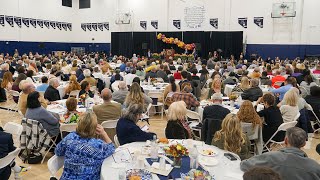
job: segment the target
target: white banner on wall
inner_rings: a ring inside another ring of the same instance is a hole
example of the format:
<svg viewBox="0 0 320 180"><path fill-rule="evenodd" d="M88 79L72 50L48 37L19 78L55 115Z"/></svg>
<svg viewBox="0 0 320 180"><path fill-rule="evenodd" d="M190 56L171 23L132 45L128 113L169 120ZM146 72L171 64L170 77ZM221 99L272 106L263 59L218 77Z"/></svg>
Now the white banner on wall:
<svg viewBox="0 0 320 180"><path fill-rule="evenodd" d="M151 22L151 26L155 28L156 29L158 29L158 20L152 20Z"/></svg>
<svg viewBox="0 0 320 180"><path fill-rule="evenodd" d="M203 6L193 6L191 7L185 7L184 12L184 21L187 27L189 28L198 29L196 28L201 28L203 23L205 20L205 7Z"/></svg>
<svg viewBox="0 0 320 180"><path fill-rule="evenodd" d="M140 21L140 25L145 31L147 28L147 21Z"/></svg>
<svg viewBox="0 0 320 180"><path fill-rule="evenodd" d="M5 16L4 15L0 15L0 25L5 26L5 21L4 23L5 19Z"/></svg>
<svg viewBox="0 0 320 180"><path fill-rule="evenodd" d="M18 26L19 27L21 28L22 26L22 18L20 17L14 17L14 20L15 22Z"/></svg>
<svg viewBox="0 0 320 180"><path fill-rule="evenodd" d="M173 24L177 29L181 29L181 20L173 20Z"/></svg>

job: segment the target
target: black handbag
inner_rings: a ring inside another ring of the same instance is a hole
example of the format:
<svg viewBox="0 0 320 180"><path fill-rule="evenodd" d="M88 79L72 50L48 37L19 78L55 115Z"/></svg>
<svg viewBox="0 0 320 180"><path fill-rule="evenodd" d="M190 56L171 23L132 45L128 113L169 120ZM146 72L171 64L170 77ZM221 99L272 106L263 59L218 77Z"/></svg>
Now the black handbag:
<svg viewBox="0 0 320 180"><path fill-rule="evenodd" d="M32 154L28 154L28 156L26 160L28 164L36 164L41 163L41 162L43 158L42 154L38 155Z"/></svg>

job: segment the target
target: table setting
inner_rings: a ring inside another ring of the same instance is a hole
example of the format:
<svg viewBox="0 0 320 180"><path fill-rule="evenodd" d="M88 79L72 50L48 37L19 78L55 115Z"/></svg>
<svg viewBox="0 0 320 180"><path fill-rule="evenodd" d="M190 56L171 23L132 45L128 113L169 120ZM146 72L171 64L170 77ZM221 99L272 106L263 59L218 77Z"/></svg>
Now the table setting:
<svg viewBox="0 0 320 180"><path fill-rule="evenodd" d="M214 146L204 144L202 141L196 141L191 139L183 140L161 138L155 141L135 142L118 147L113 155L105 159L101 168L101 179L122 180L142 180L146 179L161 180L175 179L188 180L220 180L242 179L243 172L240 169L240 158L235 154L220 149ZM233 156L232 161L227 155ZM111 176L111 171L113 175Z"/></svg>
<svg viewBox="0 0 320 180"><path fill-rule="evenodd" d="M163 92L166 86L170 84L168 83L145 83L145 82L141 84L141 86L146 93L147 95L150 92Z"/></svg>

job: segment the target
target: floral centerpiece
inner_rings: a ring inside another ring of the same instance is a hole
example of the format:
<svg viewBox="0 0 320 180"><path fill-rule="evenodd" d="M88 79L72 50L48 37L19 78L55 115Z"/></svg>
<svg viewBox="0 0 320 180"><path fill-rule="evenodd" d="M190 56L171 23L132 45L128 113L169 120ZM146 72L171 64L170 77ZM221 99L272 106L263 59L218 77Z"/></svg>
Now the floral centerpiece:
<svg viewBox="0 0 320 180"><path fill-rule="evenodd" d="M174 60L179 60L177 59L181 58L181 55L179 54L174 54Z"/></svg>
<svg viewBox="0 0 320 180"><path fill-rule="evenodd" d="M183 60L185 62L188 58L189 57L185 54L182 54L181 56L181 60Z"/></svg>
<svg viewBox="0 0 320 180"><path fill-rule="evenodd" d="M181 160L182 156L187 156L189 153L187 148L180 144L174 144L164 149L166 154L172 156L174 159L174 167L179 168L181 167Z"/></svg>
<svg viewBox="0 0 320 180"><path fill-rule="evenodd" d="M64 115L64 122L62 122L66 124L73 123L78 123L79 119L79 113L77 112L73 113L68 113Z"/></svg>
<svg viewBox="0 0 320 180"><path fill-rule="evenodd" d="M232 93L233 94L229 95L229 99L230 101L234 101L239 97L237 95Z"/></svg>
<svg viewBox="0 0 320 180"><path fill-rule="evenodd" d="M153 59L160 59L160 54L156 53L153 53L152 56Z"/></svg>
<svg viewBox="0 0 320 180"><path fill-rule="evenodd" d="M89 96L85 93L79 96L80 100L80 102L83 104L81 105L85 105L85 101L88 97Z"/></svg>

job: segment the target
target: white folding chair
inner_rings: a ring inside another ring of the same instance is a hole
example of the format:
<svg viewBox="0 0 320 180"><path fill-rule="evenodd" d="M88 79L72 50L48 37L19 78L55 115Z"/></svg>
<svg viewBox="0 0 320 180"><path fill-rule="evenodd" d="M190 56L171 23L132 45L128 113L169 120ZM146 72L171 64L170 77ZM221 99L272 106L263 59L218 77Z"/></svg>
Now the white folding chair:
<svg viewBox="0 0 320 180"><path fill-rule="evenodd" d="M159 100L162 96L163 98L163 93L161 92L149 92L148 95L150 98ZM159 107L162 109L158 112L156 110L156 114L157 113L161 113L161 120L163 120L163 119L164 103L158 102L156 103L158 104L152 104L153 107ZM150 115L149 116L150 118Z"/></svg>
<svg viewBox="0 0 320 180"><path fill-rule="evenodd" d="M115 135L114 138L114 140L116 147L119 147L120 145L117 135Z"/></svg>
<svg viewBox="0 0 320 180"><path fill-rule="evenodd" d="M75 97L77 100L79 97L80 90L73 90L75 91L71 91L69 95L69 97Z"/></svg>
<svg viewBox="0 0 320 180"><path fill-rule="evenodd" d="M297 123L297 121L293 121L291 122L283 123L279 126L277 130L266 143L265 143L263 148L265 148L269 151L271 151L271 149L269 149L267 145L270 143L272 143L270 147L274 144L276 144L282 146L283 143L284 145L284 141L278 142L272 139L278 134L278 132L282 131L286 131L288 129L292 127L296 127L295 126Z"/></svg>
<svg viewBox="0 0 320 180"><path fill-rule="evenodd" d="M11 152L6 156L0 159L0 169L1 169L7 166L17 157L20 152L21 149L20 148L16 148L15 150Z"/></svg>
<svg viewBox="0 0 320 180"><path fill-rule="evenodd" d="M70 132L68 133L75 131L77 127L77 123L72 123L68 124L62 123L60 125L60 132L62 140L63 138L63 132Z"/></svg>
<svg viewBox="0 0 320 180"><path fill-rule="evenodd" d="M47 163L48 169L50 173L51 176L49 177L56 177L56 175L57 171L63 167L64 163L64 156L57 156L55 155L53 156L49 159Z"/></svg>
<svg viewBox="0 0 320 180"><path fill-rule="evenodd" d="M307 104L306 107L307 110L311 111L315 118L316 118L316 122L311 121L312 123L312 128L314 128L314 125L317 124L320 126L320 121L319 116L318 118L314 111L311 105L309 104ZM316 129L314 129L314 133L318 131L320 131L320 128Z"/></svg>
<svg viewBox="0 0 320 180"><path fill-rule="evenodd" d="M241 122L242 129L243 131L248 137L250 141L254 141L253 146L254 144L254 152L257 156L258 155L262 153L263 141L262 136L259 132L261 131L261 126L257 125L254 127L252 127L252 123L249 123Z"/></svg>
<svg viewBox="0 0 320 180"><path fill-rule="evenodd" d="M306 88L302 86L299 86L299 90L301 91L301 97L305 98L306 96L310 94L310 92L308 92Z"/></svg>
<svg viewBox="0 0 320 180"><path fill-rule="evenodd" d="M119 86L120 81L116 81L111 84L111 88L113 91L114 92L119 90L118 84Z"/></svg>
<svg viewBox="0 0 320 180"><path fill-rule="evenodd" d="M199 134L199 136L197 136L193 133L195 137L195 139L200 140L201 140L201 128L196 128L196 126L200 124L202 122L201 115L200 117L199 113L189 110L188 109L186 115L189 119L196 120L196 121L191 122L189 125L190 129L193 131L197 131Z"/></svg>
<svg viewBox="0 0 320 180"><path fill-rule="evenodd" d="M106 120L108 121L103 121L101 124L102 127L106 129L112 129L116 128L118 120Z"/></svg>

